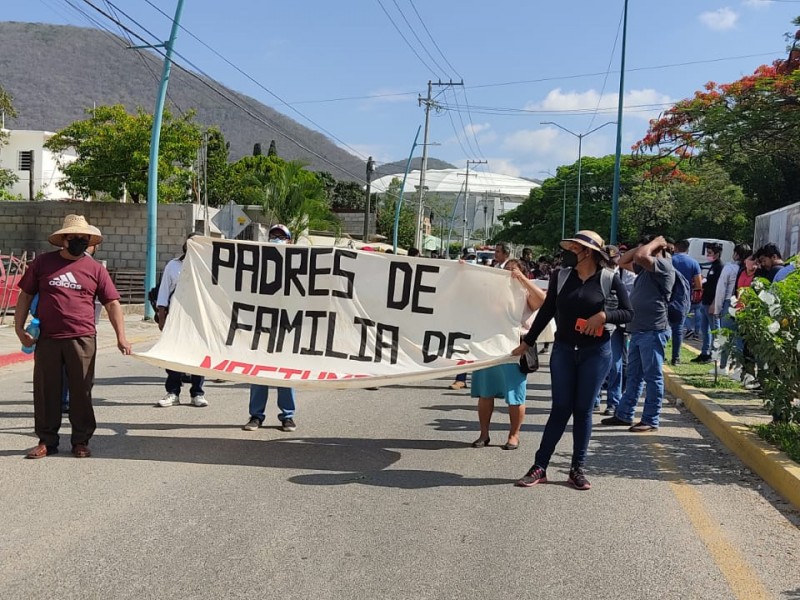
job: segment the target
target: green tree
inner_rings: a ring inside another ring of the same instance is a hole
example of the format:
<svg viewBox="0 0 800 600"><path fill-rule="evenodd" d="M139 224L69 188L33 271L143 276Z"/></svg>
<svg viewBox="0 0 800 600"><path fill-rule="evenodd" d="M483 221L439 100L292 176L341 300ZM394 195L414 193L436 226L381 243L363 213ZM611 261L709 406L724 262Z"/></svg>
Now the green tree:
<svg viewBox="0 0 800 600"><path fill-rule="evenodd" d="M210 206L218 207L228 203L229 199L228 186L229 172L229 155L228 146L221 131L216 128L212 128L208 131L207 144L207 160L206 173L208 189L208 201Z"/></svg>
<svg viewBox="0 0 800 600"><path fill-rule="evenodd" d="M305 169L304 164L298 161L286 162L276 156L265 158L273 164L264 189L264 194L262 202L266 214L270 215L273 221L285 224L291 231L293 238L310 229L339 232L340 226L337 218L330 209L330 204L320 179L312 172Z"/></svg>
<svg viewBox="0 0 800 600"><path fill-rule="evenodd" d="M274 141L274 138L270 143L267 156L272 157L276 157L278 156L275 139Z"/></svg>
<svg viewBox="0 0 800 600"><path fill-rule="evenodd" d="M800 31L797 31L788 57L760 67L752 74L728 84L708 83L691 98L682 100L666 111L661 118L653 121L646 136L633 147L639 152L657 149L659 156L674 156L680 163L697 156L716 162L726 170L732 182L740 185L749 199L746 209L750 217L779 207L795 200L800 183L800 45ZM663 174L668 178L683 175L682 167ZM793 23L800 25L800 16Z"/></svg>
<svg viewBox="0 0 800 600"><path fill-rule="evenodd" d="M75 122L60 131L47 142L46 147L52 151L62 154L69 149L74 149L78 157L73 163L59 159L59 165L66 178L60 187L80 197L86 198L102 192L115 199L122 197L125 188L135 204L146 197L152 116L139 108L134 115L127 113L122 104L86 109L87 119ZM193 177L191 167L195 161L201 138L200 130L193 120L193 113L188 113L180 118L175 118L166 109L163 116L159 154L159 202L184 202Z"/></svg>
<svg viewBox="0 0 800 600"><path fill-rule="evenodd" d="M380 200L378 204L376 219L376 229L378 233L393 241L396 208L400 193L401 181L395 177L391 182L385 193L379 196ZM409 203L405 196L400 211L398 231L398 245L407 248L414 245L416 231L416 214L414 209Z"/></svg>

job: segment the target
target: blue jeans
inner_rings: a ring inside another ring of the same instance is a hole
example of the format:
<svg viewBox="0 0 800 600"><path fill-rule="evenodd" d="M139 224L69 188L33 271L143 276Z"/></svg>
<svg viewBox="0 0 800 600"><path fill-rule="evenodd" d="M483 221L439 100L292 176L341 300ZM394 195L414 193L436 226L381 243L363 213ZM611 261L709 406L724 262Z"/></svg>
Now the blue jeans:
<svg viewBox="0 0 800 600"><path fill-rule="evenodd" d="M607 408L614 409L618 406L621 399L623 387L623 358L626 342L624 329L617 327L611 336L611 364L608 375L607 384L607 399L606 404Z"/></svg>
<svg viewBox="0 0 800 600"><path fill-rule="evenodd" d="M700 304L698 303L696 304L691 304L690 313L691 319L688 314L685 318L685 328L695 333L695 334L699 334L700 324L699 310Z"/></svg>
<svg viewBox="0 0 800 600"><path fill-rule="evenodd" d="M719 329L720 325L719 316L711 316L708 311L711 305L699 304L700 326L699 334L702 335L702 343L701 354L710 356L714 337L710 331Z"/></svg>
<svg viewBox="0 0 800 600"><path fill-rule="evenodd" d="M672 342L672 361L674 362L680 359L680 352L684 336L684 323L688 317L686 315L680 323L671 326Z"/></svg>
<svg viewBox="0 0 800 600"><path fill-rule="evenodd" d="M666 344L669 338L669 330L661 331L648 331L632 333L629 352L627 381L624 394L616 411L616 416L623 421L632 422L634 417L635 408L642 391L646 386L644 408L641 420L642 423L658 427L664 392L663 366Z"/></svg>
<svg viewBox="0 0 800 600"><path fill-rule="evenodd" d="M744 343L739 335L735 319L729 313L731 304L729 299L724 301L720 318L720 327L730 330L727 335L729 342L735 346L741 351ZM721 349L720 358L720 368L723 369L727 368L730 351L727 344Z"/></svg>
<svg viewBox="0 0 800 600"><path fill-rule="evenodd" d="M569 418L573 417L573 445L572 466L581 466L585 463L592 427L592 408L603 381L608 373L612 355L610 342L604 342L594 346L578 349L568 344L556 341L553 345L550 362L551 380L552 406L539 448L535 456L535 464L543 468L547 468L553 453L566 428Z"/></svg>
<svg viewBox="0 0 800 600"><path fill-rule="evenodd" d="M465 373L460 373L455 376L455 381L459 381L465 383L466 383L467 379L467 374Z"/></svg>
<svg viewBox="0 0 800 600"><path fill-rule="evenodd" d="M183 373L166 369L167 377L165 384L165 388L167 392L179 396L182 388L182 379ZM191 397L202 395L204 395L203 387L205 378L199 375L191 375L191 384L190 393Z"/></svg>
<svg viewBox="0 0 800 600"><path fill-rule="evenodd" d="M270 386L264 385L251 385L250 389L249 416L256 418L262 423L265 419L265 411L267 403ZM281 422L290 418L294 418L295 410L295 392L293 388L283 387L274 387L277 391L277 403L280 410L279 419Z"/></svg>

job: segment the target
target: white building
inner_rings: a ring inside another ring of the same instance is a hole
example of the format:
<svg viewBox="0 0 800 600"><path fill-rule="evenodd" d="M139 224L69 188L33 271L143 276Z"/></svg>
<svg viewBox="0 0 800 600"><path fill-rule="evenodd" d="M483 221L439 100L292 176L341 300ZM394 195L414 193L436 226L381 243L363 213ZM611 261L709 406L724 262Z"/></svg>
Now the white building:
<svg viewBox="0 0 800 600"><path fill-rule="evenodd" d="M445 200L454 200L455 211L453 221L453 239L459 239L463 234L465 220L468 238L474 230L482 230L484 235L499 224L501 216L517 207L528 198L532 188L540 187L538 183L527 179L483 171L471 170L467 179L466 169L452 168L454 169L427 170L425 179L426 195L436 195ZM419 188L420 180L420 171L416 170L408 174L404 191L404 201L411 201ZM371 182L371 188L374 193L382 194L386 192L392 180L396 178L402 181L404 173L388 175ZM452 215L445 215L445 219L450 222ZM445 239L448 232L444 232Z"/></svg>
<svg viewBox="0 0 800 600"><path fill-rule="evenodd" d="M20 196L26 200L30 199L30 182L33 178L33 199L54 200L72 199L70 194L58 188L57 184L64 176L58 165L57 159L67 162L75 161L76 155L68 151L60 156L45 148L44 144L56 133L46 131L12 130L3 129L2 133L6 134L5 144L0 144L0 168L11 170L19 179L10 189L11 194ZM33 170L29 170L32 161Z"/></svg>

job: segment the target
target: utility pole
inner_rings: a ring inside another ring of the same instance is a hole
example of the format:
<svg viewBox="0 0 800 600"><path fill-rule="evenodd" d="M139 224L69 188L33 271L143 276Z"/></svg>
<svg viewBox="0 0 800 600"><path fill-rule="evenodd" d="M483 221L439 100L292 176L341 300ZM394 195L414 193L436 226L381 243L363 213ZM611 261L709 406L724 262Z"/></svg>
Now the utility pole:
<svg viewBox="0 0 800 600"><path fill-rule="evenodd" d="M467 233L468 223L467 219L468 213L469 187L468 189L469 169L471 164L485 164L489 161L483 160L466 160L465 187L465 192L464 211L463 226L462 249L462 254L467 245ZM473 226L474 224L474 218L473 220Z"/></svg>
<svg viewBox="0 0 800 600"><path fill-rule="evenodd" d="M156 283L157 221L158 162L161 127L168 84L171 70L173 49L179 28L179 24L183 8L184 0L178 0L175 15L173 19L169 40L165 43L154 46L142 46L150 48L163 46L165 50L164 64L153 117L148 175L147 204L147 236L145 282L145 296ZM149 303L144 302L145 320L152 320L154 312Z"/></svg>
<svg viewBox="0 0 800 600"><path fill-rule="evenodd" d="M371 182L372 176L376 169L374 161L372 156L369 156L366 166L366 185L365 192L366 196L365 201L364 226L363 231L363 239L364 243L368 243L370 224L371 200Z"/></svg>
<svg viewBox="0 0 800 600"><path fill-rule="evenodd" d="M425 180L427 165L429 121L430 109L439 107L432 97L432 86L448 87L464 85L463 80L459 82L450 81L446 82L439 80L435 82L428 80L427 97L423 99L420 95L418 98L418 106L425 105L425 120L423 138L423 149L422 162L420 172L419 195L419 205L418 210L416 240L415 244L417 248L422 248L423 238L422 232L424 205L423 199L426 190L425 185Z"/></svg>

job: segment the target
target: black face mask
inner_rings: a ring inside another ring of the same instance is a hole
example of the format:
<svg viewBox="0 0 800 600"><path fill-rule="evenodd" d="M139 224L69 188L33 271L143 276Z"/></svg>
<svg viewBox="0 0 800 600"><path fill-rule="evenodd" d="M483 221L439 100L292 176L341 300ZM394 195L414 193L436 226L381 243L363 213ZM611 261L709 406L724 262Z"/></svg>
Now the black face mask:
<svg viewBox="0 0 800 600"><path fill-rule="evenodd" d="M82 238L74 238L69 240L67 250L70 255L77 257L82 256L86 251L89 245L89 240Z"/></svg>
<svg viewBox="0 0 800 600"><path fill-rule="evenodd" d="M562 257L562 266L569 268L575 268L579 262L578 255L574 252L570 250L564 250Z"/></svg>

